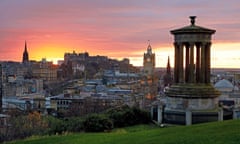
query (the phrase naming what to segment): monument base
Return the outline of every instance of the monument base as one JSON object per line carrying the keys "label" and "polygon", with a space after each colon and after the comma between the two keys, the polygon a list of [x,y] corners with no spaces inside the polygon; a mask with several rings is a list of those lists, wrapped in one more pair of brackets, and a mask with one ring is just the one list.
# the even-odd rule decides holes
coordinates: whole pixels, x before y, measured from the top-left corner
{"label": "monument base", "polygon": [[163,119],[163,123],[177,124],[182,125],[188,125],[201,123],[217,121],[221,121],[222,120],[221,117],[222,114],[220,108],[219,110],[205,111],[175,111],[165,110],[164,112]]}
{"label": "monument base", "polygon": [[212,85],[208,84],[180,84],[178,85],[173,85],[169,88],[167,89],[165,93],[167,97],[166,102],[166,104],[163,111],[163,122],[166,123],[178,124],[187,125],[195,124],[199,123],[217,121],[222,120],[222,111],[218,106],[218,97],[220,94]]}

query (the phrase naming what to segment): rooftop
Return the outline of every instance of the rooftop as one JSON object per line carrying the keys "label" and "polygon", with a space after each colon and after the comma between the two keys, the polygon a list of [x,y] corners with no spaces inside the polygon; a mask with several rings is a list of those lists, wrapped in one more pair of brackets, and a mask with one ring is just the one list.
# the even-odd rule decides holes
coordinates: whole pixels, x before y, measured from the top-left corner
{"label": "rooftop", "polygon": [[215,30],[210,29],[195,25],[195,20],[196,16],[190,16],[190,20],[191,24],[188,26],[183,27],[179,29],[171,30],[170,33],[176,35],[174,34],[178,34],[193,33],[200,33],[213,34],[217,31]]}

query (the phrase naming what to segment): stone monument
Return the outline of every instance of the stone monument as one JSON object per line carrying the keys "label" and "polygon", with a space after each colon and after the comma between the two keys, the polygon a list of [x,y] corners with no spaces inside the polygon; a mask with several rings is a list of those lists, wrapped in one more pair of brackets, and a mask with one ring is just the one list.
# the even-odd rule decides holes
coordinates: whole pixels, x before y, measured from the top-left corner
{"label": "stone monument", "polygon": [[169,123],[190,125],[192,124],[206,122],[222,120],[222,112],[218,105],[218,97],[220,94],[212,85],[210,82],[210,64],[211,58],[210,54],[211,42],[211,37],[215,32],[215,30],[210,29],[198,26],[195,24],[195,20],[196,16],[190,16],[190,25],[182,28],[170,31],[174,36],[175,59],[174,68],[174,83],[165,92],[167,100],[166,99],[166,104],[163,110],[163,118],[165,123]]}

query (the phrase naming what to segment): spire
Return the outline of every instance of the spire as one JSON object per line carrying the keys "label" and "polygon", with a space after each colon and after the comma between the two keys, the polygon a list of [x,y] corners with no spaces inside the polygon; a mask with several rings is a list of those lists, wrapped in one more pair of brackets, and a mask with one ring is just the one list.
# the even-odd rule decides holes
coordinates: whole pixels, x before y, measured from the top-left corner
{"label": "spire", "polygon": [[171,72],[170,59],[168,55],[167,69],[167,74],[171,74]]}
{"label": "spire", "polygon": [[170,57],[168,55],[167,69],[166,73],[163,78],[164,80],[164,86],[170,86],[172,83],[173,79],[171,73],[170,61]]}
{"label": "spire", "polygon": [[27,44],[25,39],[25,48],[24,52],[27,52]]}
{"label": "spire", "polygon": [[150,40],[148,40],[149,44],[147,49],[147,53],[150,54],[152,54],[152,49],[150,44]]}
{"label": "spire", "polygon": [[27,43],[25,39],[25,46],[23,54],[22,61],[24,63],[29,61],[29,58],[27,48]]}

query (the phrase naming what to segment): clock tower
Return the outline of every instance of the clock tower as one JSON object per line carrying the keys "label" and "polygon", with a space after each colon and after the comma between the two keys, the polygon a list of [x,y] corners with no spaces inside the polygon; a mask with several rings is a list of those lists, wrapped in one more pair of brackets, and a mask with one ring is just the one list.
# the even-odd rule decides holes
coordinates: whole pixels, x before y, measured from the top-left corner
{"label": "clock tower", "polygon": [[141,84],[142,82],[142,90],[145,98],[143,102],[143,108],[149,104],[151,103],[151,101],[155,99],[157,94],[157,82],[155,74],[155,53],[152,52],[152,48],[150,44],[149,44],[147,48],[147,52],[145,54],[144,52],[143,65],[143,78]]}
{"label": "clock tower", "polygon": [[150,77],[154,75],[155,65],[155,53],[152,53],[152,49],[150,43],[147,48],[147,52],[145,54],[144,52],[143,67],[143,72],[145,76]]}

